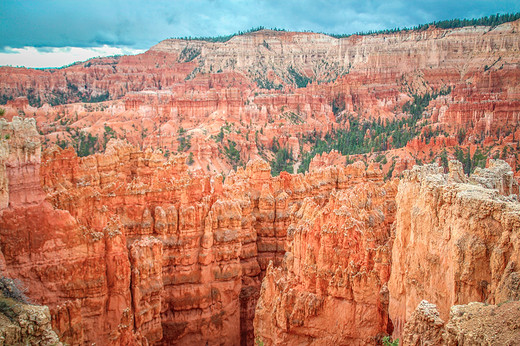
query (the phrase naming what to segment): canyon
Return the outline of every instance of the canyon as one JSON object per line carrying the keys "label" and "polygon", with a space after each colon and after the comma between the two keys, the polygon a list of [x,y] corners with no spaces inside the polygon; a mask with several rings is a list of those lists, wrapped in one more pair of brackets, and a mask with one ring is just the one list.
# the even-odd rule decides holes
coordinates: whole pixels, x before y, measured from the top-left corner
{"label": "canyon", "polygon": [[[284,256],[285,240],[296,209],[308,209],[306,195],[323,200],[333,193],[349,188],[350,179],[358,180],[362,192],[367,176],[382,185],[381,172],[360,163],[343,168],[331,167],[314,171],[305,175],[271,177],[269,164],[261,160],[251,161],[246,168],[226,177],[191,174],[186,167],[185,156],[167,158],[150,150],[143,152],[120,140],[111,139],[105,153],[79,158],[73,150],[56,148],[41,153],[34,121],[14,118],[12,123],[3,123],[2,138],[9,134],[5,167],[5,200],[2,212],[2,252],[5,272],[27,284],[28,294],[49,307],[61,341],[68,343],[144,343],[219,343],[224,339],[226,344],[252,341],[252,323],[261,280],[269,266],[280,264]],[[27,171],[24,181],[10,178]],[[36,179],[36,184],[25,184]]]}
{"label": "canyon", "polygon": [[1,122],[3,150],[3,208],[0,215],[3,273],[26,284],[28,297],[49,308],[53,326],[62,342],[73,344],[201,344],[249,344],[258,339],[267,344],[326,344],[337,343],[376,344],[386,334],[402,337],[403,327],[422,298],[435,302],[444,321],[451,306],[478,301],[496,304],[519,299],[518,269],[520,217],[519,186],[508,164],[499,160],[467,177],[458,161],[451,161],[448,174],[435,164],[415,167],[399,179],[385,181],[379,165],[359,162],[346,166],[318,167],[304,175],[281,174],[271,178],[269,164],[259,159],[225,178],[187,170],[184,155],[167,158],[157,151],[142,151],[121,140],[111,139],[105,153],[81,158],[72,150],[54,147],[42,153],[34,120],[15,117],[11,123]]}
{"label": "canyon", "polygon": [[[109,138],[124,138],[138,148],[160,148],[165,155],[178,152],[192,153],[189,169],[225,173],[258,157],[273,164],[280,148],[285,148],[293,154],[285,161],[304,173],[314,154],[335,149],[354,160],[374,161],[381,152],[386,158],[382,171],[395,176],[419,162],[440,161],[443,149],[449,158],[455,158],[457,146],[474,155],[477,148],[488,157],[499,157],[509,162],[518,178],[517,146],[519,117],[518,33],[520,24],[519,20],[495,26],[481,26],[450,29],[430,28],[385,34],[336,38],[322,34],[261,30],[235,36],[225,42],[172,39],[165,40],[140,55],[93,59],[60,69],[46,70],[0,67],[0,94],[6,119],[25,114],[36,119],[46,147],[57,142],[61,147],[74,146],[81,156],[103,151]],[[350,135],[355,124],[364,132],[362,148],[332,140],[342,131]],[[318,140],[325,140],[329,146],[325,148],[315,146]],[[383,129],[374,131],[377,123]]]}
{"label": "canyon", "polygon": [[[93,59],[60,69],[46,70],[0,67],[0,93],[5,103],[0,121],[0,269],[2,276],[18,280],[33,304],[17,321],[0,314],[0,342],[20,342],[20,335],[71,344],[126,345],[381,344],[387,335],[408,344],[471,344],[482,341],[505,343],[518,339],[520,284],[519,124],[520,120],[520,20],[493,27],[440,28],[338,38],[322,34],[261,30],[236,36],[225,42],[167,39],[140,55]],[[509,329],[499,338],[494,336],[503,324]],[[481,320],[489,328],[476,330]],[[38,327],[27,327],[27,318]]]}

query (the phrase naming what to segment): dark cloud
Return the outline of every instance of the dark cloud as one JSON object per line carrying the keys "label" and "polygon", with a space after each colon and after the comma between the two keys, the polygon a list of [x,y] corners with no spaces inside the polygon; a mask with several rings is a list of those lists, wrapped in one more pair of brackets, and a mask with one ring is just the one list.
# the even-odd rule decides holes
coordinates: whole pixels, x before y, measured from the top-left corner
{"label": "dark cloud", "polygon": [[81,1],[59,0],[1,0],[0,5],[2,16],[0,23],[0,47],[11,47],[16,48],[25,46],[44,47],[97,47],[105,45],[145,49],[168,37],[225,35],[258,26],[275,27],[291,30],[307,30],[331,33],[343,33],[411,26],[436,20],[455,18],[472,18],[497,13],[520,12],[520,1],[458,0],[422,0],[416,1],[394,0],[363,0],[350,1],[332,0],[286,1],[272,0],[257,1],[233,0],[157,0],[153,1],[135,0],[99,0]]}

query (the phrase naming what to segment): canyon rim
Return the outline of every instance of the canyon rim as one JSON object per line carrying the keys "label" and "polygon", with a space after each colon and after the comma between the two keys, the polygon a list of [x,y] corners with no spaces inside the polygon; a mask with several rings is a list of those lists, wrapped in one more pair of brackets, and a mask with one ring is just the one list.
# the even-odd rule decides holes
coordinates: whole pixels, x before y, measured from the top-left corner
{"label": "canyon rim", "polygon": [[58,69],[37,69],[1,66],[0,78],[0,345],[26,344],[39,345],[381,345],[398,339],[403,345],[516,344],[520,336],[520,162],[520,15],[498,15],[470,22],[449,21],[413,28],[344,36],[257,28],[227,37],[165,39],[141,54],[95,58]]}

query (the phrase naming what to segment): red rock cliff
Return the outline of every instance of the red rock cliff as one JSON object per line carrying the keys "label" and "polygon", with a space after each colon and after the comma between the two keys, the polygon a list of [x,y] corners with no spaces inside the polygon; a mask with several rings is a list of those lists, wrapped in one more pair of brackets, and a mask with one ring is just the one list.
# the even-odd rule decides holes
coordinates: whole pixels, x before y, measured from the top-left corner
{"label": "red rock cliff", "polygon": [[[8,197],[1,215],[3,254],[7,271],[24,282],[29,288],[28,296],[50,307],[54,325],[62,341],[76,343],[218,343],[222,341],[233,344],[251,342],[253,334],[252,320],[262,278],[269,262],[281,263],[287,231],[295,212],[307,196],[326,198],[334,189],[343,190],[349,186],[349,178],[336,169],[320,169],[304,176],[284,174],[275,178],[271,177],[269,165],[262,161],[254,161],[222,181],[222,177],[188,172],[184,156],[172,156],[168,159],[153,150],[141,151],[121,141],[110,140],[105,153],[79,159],[72,149],[63,150],[56,147],[44,152],[40,170],[41,188],[35,177],[40,167],[40,145],[32,122],[15,119],[12,124],[5,123],[5,129],[15,128],[4,149],[21,160],[12,162],[13,173],[4,175],[6,193],[16,191],[14,199]],[[34,166],[23,182],[18,177],[25,164]],[[19,123],[24,124],[29,134],[16,130]],[[354,172],[352,179],[364,181],[363,175]],[[27,191],[22,204],[19,191]]]}
{"label": "red rock cliff", "polygon": [[298,344],[321,345],[338,343],[375,344],[378,336],[392,331],[387,312],[388,300],[388,290],[386,286],[390,273],[391,246],[390,237],[390,227],[394,218],[395,208],[393,199],[396,186],[395,182],[383,183],[381,172],[369,167],[367,172],[362,162],[343,168],[331,169],[331,173],[345,179],[343,189],[337,190],[327,196],[322,195],[306,198],[298,210],[293,212],[288,230],[287,251],[282,266],[277,268],[271,264],[264,279],[255,317],[255,337],[268,345],[283,344]]}
{"label": "red rock cliff", "polygon": [[[40,157],[39,139],[33,121],[15,118],[12,123],[2,122],[2,209],[0,213],[0,241],[2,245],[1,269],[26,284],[30,298],[50,308],[53,325],[62,341],[73,343],[130,344],[213,343],[252,343],[253,332],[266,343],[335,342],[373,343],[394,328],[397,335],[419,301],[426,298],[437,304],[443,320],[452,305],[476,300],[496,303],[519,296],[515,288],[518,220],[518,186],[508,166],[500,160],[466,178],[454,162],[447,176],[431,165],[406,172],[394,204],[396,182],[383,182],[381,170],[360,162],[346,167],[317,168],[305,175],[282,174],[271,178],[269,164],[256,160],[225,178],[188,171],[184,156],[165,157],[159,152],[139,150],[124,142],[111,139],[105,153],[79,158],[72,149],[51,148]],[[391,225],[395,217],[396,232],[393,247]]]}
{"label": "red rock cliff", "polygon": [[388,286],[390,293],[389,313],[395,327],[394,335],[399,336],[404,325],[421,300],[425,299],[437,306],[441,318],[446,322],[451,306],[475,301],[496,304],[512,299],[518,299],[520,292],[517,286],[519,253],[520,207],[518,201],[518,184],[512,177],[511,168],[504,162],[499,160],[491,162],[489,169],[477,170],[469,179],[463,174],[461,164],[452,160],[449,174],[445,174],[436,166],[415,167],[411,171],[407,171],[400,183],[396,199],[397,208],[395,240],[392,251],[392,271]]}

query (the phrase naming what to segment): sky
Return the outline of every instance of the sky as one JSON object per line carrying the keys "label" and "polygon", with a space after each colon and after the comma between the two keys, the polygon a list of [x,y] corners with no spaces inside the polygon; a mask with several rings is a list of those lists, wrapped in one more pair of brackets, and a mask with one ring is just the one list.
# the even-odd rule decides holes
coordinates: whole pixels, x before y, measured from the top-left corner
{"label": "sky", "polygon": [[260,26],[268,28],[280,28],[292,31],[310,31],[341,34],[364,31],[408,27],[440,20],[459,18],[476,18],[498,13],[520,13],[520,0],[346,0],[187,0],[90,0],[86,1],[70,0],[0,0],[0,65],[35,67],[58,67],[93,57],[121,54],[137,54],[145,51],[162,40],[173,37],[226,35]]}

